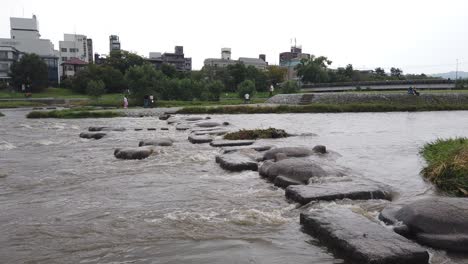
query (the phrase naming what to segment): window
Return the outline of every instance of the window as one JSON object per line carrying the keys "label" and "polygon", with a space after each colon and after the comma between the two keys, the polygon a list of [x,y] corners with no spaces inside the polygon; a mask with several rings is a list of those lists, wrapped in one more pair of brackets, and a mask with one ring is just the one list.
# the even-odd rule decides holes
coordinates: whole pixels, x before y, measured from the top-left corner
{"label": "window", "polygon": [[0,71],[5,72],[9,70],[9,64],[5,63],[0,63]]}
{"label": "window", "polygon": [[67,52],[67,48],[61,48],[61,52]]}
{"label": "window", "polygon": [[69,51],[72,52],[78,52],[78,49],[76,48],[70,48]]}
{"label": "window", "polygon": [[64,62],[67,61],[67,57],[63,57],[60,59]]}
{"label": "window", "polygon": [[0,59],[8,59],[8,52],[6,51],[0,51]]}

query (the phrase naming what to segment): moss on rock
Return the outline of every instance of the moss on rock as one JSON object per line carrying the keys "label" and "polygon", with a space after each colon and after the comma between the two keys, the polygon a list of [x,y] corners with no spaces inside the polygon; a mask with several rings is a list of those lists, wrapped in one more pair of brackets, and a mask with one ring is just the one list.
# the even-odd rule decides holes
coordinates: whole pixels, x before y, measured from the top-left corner
{"label": "moss on rock", "polygon": [[250,140],[270,138],[281,138],[288,137],[289,135],[285,130],[273,128],[270,128],[266,129],[261,129],[247,130],[243,129],[239,131],[226,134],[223,139],[232,140]]}

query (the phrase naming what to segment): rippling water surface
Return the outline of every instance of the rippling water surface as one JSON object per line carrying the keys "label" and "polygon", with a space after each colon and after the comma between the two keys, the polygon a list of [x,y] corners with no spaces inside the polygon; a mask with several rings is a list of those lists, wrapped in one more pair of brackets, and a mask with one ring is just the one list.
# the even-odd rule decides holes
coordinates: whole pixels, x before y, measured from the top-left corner
{"label": "rippling water surface", "polygon": [[[25,110],[4,110],[5,116],[0,119],[0,262],[5,263],[328,263],[342,263],[311,237],[300,232],[299,214],[303,209],[285,201],[284,191],[261,179],[256,172],[229,173],[219,168],[213,160],[218,150],[207,145],[192,145],[186,140],[188,132],[180,132],[155,118],[130,118],[63,120],[54,119],[28,120],[24,118]],[[315,133],[317,136],[302,136],[276,140],[263,140],[263,143],[279,146],[309,146],[323,144],[333,151],[331,157],[346,173],[380,181],[393,186],[398,192],[400,201],[424,195],[436,195],[429,184],[425,183],[418,174],[425,163],[417,153],[425,142],[445,137],[468,136],[468,113],[454,112],[400,113],[241,115],[213,116],[213,120],[231,122],[231,129],[269,127],[283,128],[292,133]],[[175,138],[176,142],[173,147],[160,147],[157,154],[140,161],[122,161],[114,158],[113,151],[115,147],[135,147],[140,139],[149,139],[160,136]],[[114,126],[129,128],[124,132],[112,132],[101,140],[86,140],[78,137],[79,133],[86,130],[89,126]],[[450,260],[444,252],[434,252],[432,263],[466,263],[466,258],[454,257]],[[132,129],[156,127],[157,131],[136,131]],[[170,127],[170,131],[160,131],[160,127]]]}

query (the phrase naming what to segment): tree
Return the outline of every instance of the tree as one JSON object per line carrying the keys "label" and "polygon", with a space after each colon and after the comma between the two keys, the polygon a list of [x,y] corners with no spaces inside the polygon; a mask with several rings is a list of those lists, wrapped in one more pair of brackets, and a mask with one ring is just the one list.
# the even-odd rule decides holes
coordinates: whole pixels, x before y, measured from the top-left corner
{"label": "tree", "polygon": [[105,92],[105,85],[103,81],[101,80],[96,80],[98,81],[92,80],[88,82],[86,91],[88,95],[93,97],[93,98],[97,99],[102,96]]}
{"label": "tree", "polygon": [[390,70],[390,75],[393,77],[400,78],[403,72],[401,69],[392,67]]}
{"label": "tree", "polygon": [[124,75],[118,70],[114,68],[107,65],[98,66],[92,64],[87,67],[89,67],[90,66],[96,70],[96,77],[101,80],[102,80],[105,85],[105,88],[106,92],[111,93],[120,93],[125,90],[126,90],[127,87],[124,79]]}
{"label": "tree", "polygon": [[11,72],[10,74],[12,79],[13,85],[20,88],[23,84],[29,85],[31,92],[39,92],[43,90],[47,87],[48,83],[48,72],[47,65],[38,55],[34,54],[25,54],[18,62],[14,62],[10,68]]}
{"label": "tree", "polygon": [[291,81],[284,82],[281,87],[281,92],[286,94],[297,93],[299,90],[299,86],[297,82],[295,81],[289,80]]}
{"label": "tree", "polygon": [[123,74],[125,74],[128,69],[133,66],[140,66],[144,64],[145,63],[144,59],[140,56],[138,54],[122,50],[117,50],[111,52],[105,61],[105,64],[110,66],[118,70]]}
{"label": "tree", "polygon": [[344,72],[345,76],[351,79],[353,78],[354,74],[354,70],[352,64],[348,64],[345,69]]}
{"label": "tree", "polygon": [[242,63],[235,63],[237,64],[227,66],[227,73],[228,77],[226,82],[225,83],[227,89],[232,92],[236,90],[237,86],[246,79],[247,70],[244,64]]}
{"label": "tree", "polygon": [[171,78],[175,78],[177,74],[177,72],[176,67],[170,64],[164,63],[163,63],[160,68],[161,72],[167,76],[167,77]]}
{"label": "tree", "polygon": [[225,88],[224,84],[221,81],[217,80],[216,81],[212,81],[207,84],[206,89],[207,87],[208,96],[207,96],[210,101],[218,101],[220,100],[220,96],[222,92]]}
{"label": "tree", "polygon": [[328,71],[327,67],[332,63],[327,57],[322,56],[316,57],[312,55],[310,59],[302,59],[298,65],[294,68],[297,70],[297,75],[301,78],[304,83],[321,83],[329,81]]}
{"label": "tree", "polygon": [[163,82],[166,80],[166,77],[159,71],[155,69],[151,64],[145,64],[140,66],[133,66],[129,68],[124,77],[130,91],[130,97],[138,102],[143,102],[144,95],[150,95],[154,93],[161,95],[162,93]]}
{"label": "tree", "polygon": [[281,83],[284,82],[285,78],[287,74],[287,69],[285,68],[273,65],[267,67],[267,73],[268,79],[270,83],[276,85]]}
{"label": "tree", "polygon": [[380,67],[379,67],[374,70],[374,71],[376,75],[381,77],[385,77],[387,76],[384,69]]}
{"label": "tree", "polygon": [[255,84],[253,81],[249,80],[245,80],[238,85],[237,92],[240,98],[244,98],[245,93],[250,95],[250,98],[252,98],[256,92],[255,85]]}

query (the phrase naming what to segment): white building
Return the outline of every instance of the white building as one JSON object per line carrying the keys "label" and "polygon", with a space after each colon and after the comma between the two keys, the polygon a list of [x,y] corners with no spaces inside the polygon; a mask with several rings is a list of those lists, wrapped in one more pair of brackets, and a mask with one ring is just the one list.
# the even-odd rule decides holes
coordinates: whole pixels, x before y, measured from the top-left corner
{"label": "white building", "polygon": [[0,46],[0,81],[8,81],[9,78],[10,68],[13,63],[14,62],[18,60],[19,54],[18,50],[13,47],[9,46]]}
{"label": "white building", "polygon": [[58,82],[58,59],[59,53],[54,48],[54,46],[50,40],[40,38],[41,36],[39,32],[38,22],[36,17],[34,14],[32,18],[20,18],[10,17],[10,38],[0,38],[0,46],[14,48],[20,53],[34,53],[40,56],[45,61],[48,66],[49,82]]}
{"label": "white building", "polygon": [[[222,48],[221,51],[221,58],[208,58],[204,60],[204,65],[207,66],[215,68],[222,68],[226,67],[230,65],[234,65],[240,63],[244,64],[246,66],[253,66],[260,70],[264,70],[267,68],[268,64],[265,60],[258,58],[253,58],[241,57],[237,60],[231,60],[231,49],[229,48]],[[264,55],[260,55],[263,56],[264,58]]]}
{"label": "white building", "polygon": [[87,63],[93,62],[93,55],[92,57],[93,52],[92,47],[92,39],[88,39],[86,35],[68,34],[64,34],[64,40],[59,42],[59,65],[61,65],[59,72],[61,78],[64,72],[62,65],[63,63],[72,59],[78,59]]}

